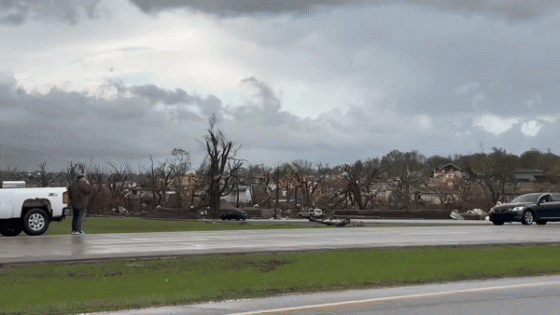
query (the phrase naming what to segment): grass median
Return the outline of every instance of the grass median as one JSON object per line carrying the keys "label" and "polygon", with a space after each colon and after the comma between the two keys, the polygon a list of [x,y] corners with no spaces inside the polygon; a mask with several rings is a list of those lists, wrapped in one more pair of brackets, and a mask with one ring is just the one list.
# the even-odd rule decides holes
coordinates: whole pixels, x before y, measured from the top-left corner
{"label": "grass median", "polygon": [[224,255],[198,256],[170,259],[128,260],[70,264],[43,264],[13,267],[6,267],[0,271],[0,314],[62,314],[183,304],[205,301],[265,296],[285,293],[364,288],[489,278],[529,276],[560,273],[560,246],[544,245],[536,246],[441,247],[431,248],[359,250],[330,252],[273,254],[267,255]]}

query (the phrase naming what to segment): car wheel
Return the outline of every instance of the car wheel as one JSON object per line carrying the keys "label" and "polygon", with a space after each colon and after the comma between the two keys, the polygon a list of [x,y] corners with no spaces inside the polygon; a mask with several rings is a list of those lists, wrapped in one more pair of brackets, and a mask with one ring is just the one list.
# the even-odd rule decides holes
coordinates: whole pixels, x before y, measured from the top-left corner
{"label": "car wheel", "polygon": [[535,221],[537,225],[544,225],[548,222],[545,220],[537,220]]}
{"label": "car wheel", "polygon": [[1,225],[0,226],[0,234],[3,236],[7,237],[11,237],[19,235],[22,231],[22,227],[20,223],[9,223]]}
{"label": "car wheel", "polygon": [[24,215],[23,220],[23,230],[26,234],[31,235],[39,235],[43,234],[48,230],[50,221],[49,217],[44,209],[35,208],[30,210]]}
{"label": "car wheel", "polygon": [[533,223],[534,219],[534,217],[532,211],[528,210],[527,210],[523,213],[522,218],[522,224],[525,225],[530,225]]}
{"label": "car wheel", "polygon": [[493,221],[493,224],[496,225],[503,225],[504,223],[504,221]]}

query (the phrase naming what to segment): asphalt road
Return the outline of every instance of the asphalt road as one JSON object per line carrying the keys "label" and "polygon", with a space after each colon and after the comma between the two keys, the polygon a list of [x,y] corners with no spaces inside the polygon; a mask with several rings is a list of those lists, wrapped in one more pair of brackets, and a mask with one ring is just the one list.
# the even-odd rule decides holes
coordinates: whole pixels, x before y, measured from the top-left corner
{"label": "asphalt road", "polygon": [[[375,220],[364,222],[364,227],[349,226],[340,228],[320,229],[272,230],[113,234],[76,236],[53,236],[0,238],[0,264],[10,264],[61,261],[77,261],[116,258],[156,257],[232,253],[250,253],[377,248],[431,246],[461,246],[493,244],[560,244],[560,224],[524,226],[520,224],[507,224],[503,226],[493,226],[490,222],[480,221]],[[461,282],[369,290],[362,290],[289,295],[265,298],[147,309],[106,313],[123,315],[136,314],[154,315],[165,314],[244,314],[475,314],[500,314],[553,313],[560,308],[560,276]]]}
{"label": "asphalt road", "polygon": [[459,225],[450,220],[450,225],[440,221],[435,225],[426,225],[424,220],[420,223],[397,226],[384,226],[348,227],[324,229],[268,230],[255,230],[200,232],[148,233],[112,234],[74,236],[4,237],[0,237],[0,264],[9,264],[62,261],[78,261],[117,258],[157,257],[233,253],[256,253],[347,249],[358,248],[378,248],[424,246],[501,244],[535,244],[560,243],[560,225],[556,224],[524,226],[520,224],[507,224],[503,226],[494,226],[490,223],[482,221]]}
{"label": "asphalt road", "polygon": [[478,281],[469,281],[389,288],[290,295],[262,298],[178,306],[145,309],[141,310],[110,312],[97,314],[130,315],[175,315],[182,314],[197,315],[222,314],[245,315],[276,314],[274,315],[296,314],[316,315],[320,314],[341,315],[367,315],[372,314],[395,315],[405,315],[409,314],[422,315],[487,314],[557,314],[560,307],[560,275],[525,278],[512,278]]}

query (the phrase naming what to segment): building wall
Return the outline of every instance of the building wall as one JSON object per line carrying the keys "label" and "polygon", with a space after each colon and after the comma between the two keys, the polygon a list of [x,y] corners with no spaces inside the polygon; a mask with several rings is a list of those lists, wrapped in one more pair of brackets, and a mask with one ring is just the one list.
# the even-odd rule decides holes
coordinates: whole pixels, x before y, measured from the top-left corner
{"label": "building wall", "polygon": [[[239,202],[242,203],[248,203],[252,202],[251,193],[249,188],[244,188],[246,189],[240,189],[239,192]],[[228,202],[232,203],[236,203],[237,201],[237,191],[235,190],[228,195],[223,197],[222,199]]]}

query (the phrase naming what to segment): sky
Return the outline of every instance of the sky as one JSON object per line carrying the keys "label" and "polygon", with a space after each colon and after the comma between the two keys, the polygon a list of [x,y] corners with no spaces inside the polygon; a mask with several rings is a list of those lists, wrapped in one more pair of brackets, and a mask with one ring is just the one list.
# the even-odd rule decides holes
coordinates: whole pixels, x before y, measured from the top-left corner
{"label": "sky", "polygon": [[415,150],[426,156],[490,152],[493,146],[517,155],[531,149],[560,153],[560,1],[492,0],[184,0],[76,0],[72,1],[0,0],[0,169],[11,168],[33,171],[43,162],[51,170],[63,170],[71,162],[91,166],[124,165],[141,171],[152,156],[156,164],[170,157],[174,147],[188,151],[194,168],[202,162],[205,152],[202,144],[211,115],[217,115],[216,128],[240,147],[236,157],[248,164],[274,166],[299,159],[333,166],[383,156],[395,149],[404,152]]}

